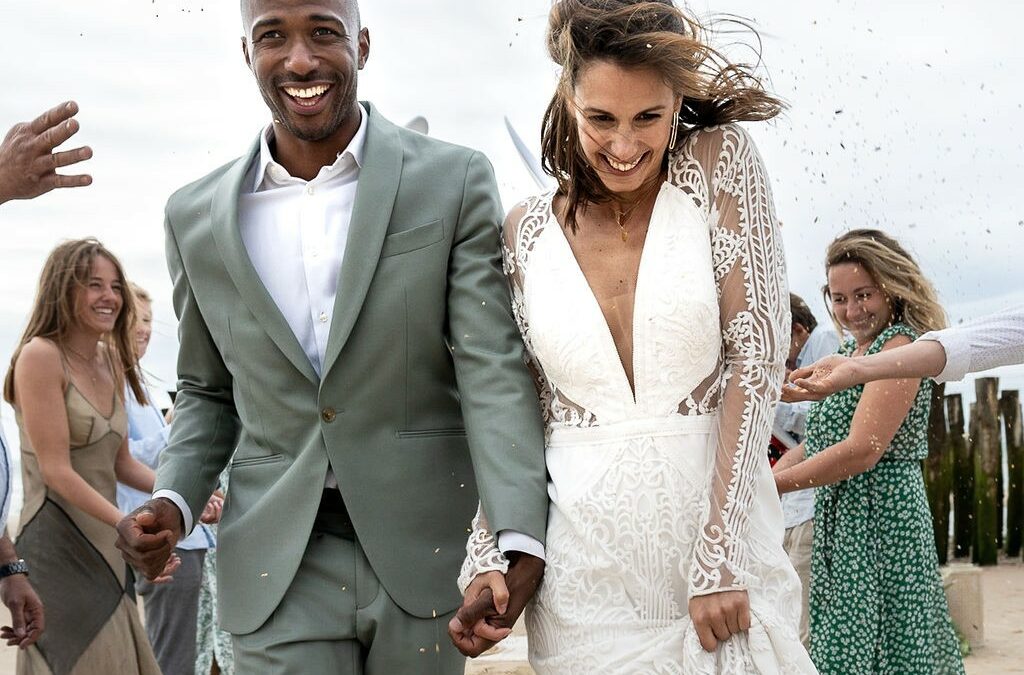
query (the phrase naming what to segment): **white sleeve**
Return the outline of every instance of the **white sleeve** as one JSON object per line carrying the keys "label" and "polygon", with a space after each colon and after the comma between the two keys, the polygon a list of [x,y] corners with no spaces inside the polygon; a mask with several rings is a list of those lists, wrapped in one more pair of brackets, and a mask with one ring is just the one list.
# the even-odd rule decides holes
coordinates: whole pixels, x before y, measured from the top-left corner
{"label": "white sleeve", "polygon": [[941,383],[963,379],[968,373],[984,371],[997,367],[1024,363],[1024,306],[1018,306],[995,314],[984,316],[962,325],[924,334],[920,339],[937,341],[941,344],[946,356],[946,364],[934,381]]}
{"label": "white sleeve", "polygon": [[162,498],[166,498],[176,505],[181,513],[184,526],[182,537],[188,536],[192,531],[194,524],[192,513],[184,498],[178,493],[169,489],[162,489],[156,491],[153,495],[153,499]]}

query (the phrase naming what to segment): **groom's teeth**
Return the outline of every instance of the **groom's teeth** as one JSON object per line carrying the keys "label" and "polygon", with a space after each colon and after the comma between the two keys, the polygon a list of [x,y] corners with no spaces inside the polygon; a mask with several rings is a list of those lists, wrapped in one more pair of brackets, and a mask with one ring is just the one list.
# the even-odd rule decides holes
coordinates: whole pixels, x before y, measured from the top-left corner
{"label": "groom's teeth", "polygon": [[329,89],[329,85],[319,85],[307,88],[287,87],[284,88],[286,93],[295,98],[306,99],[322,95]]}

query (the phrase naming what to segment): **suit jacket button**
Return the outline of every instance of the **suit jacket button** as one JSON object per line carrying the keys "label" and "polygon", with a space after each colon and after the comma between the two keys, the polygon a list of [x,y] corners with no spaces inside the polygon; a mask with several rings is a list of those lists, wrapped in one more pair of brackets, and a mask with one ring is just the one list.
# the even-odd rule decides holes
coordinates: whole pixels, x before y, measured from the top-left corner
{"label": "suit jacket button", "polygon": [[332,408],[328,407],[328,408],[323,409],[321,415],[324,422],[329,423],[333,422],[336,417],[336,411]]}

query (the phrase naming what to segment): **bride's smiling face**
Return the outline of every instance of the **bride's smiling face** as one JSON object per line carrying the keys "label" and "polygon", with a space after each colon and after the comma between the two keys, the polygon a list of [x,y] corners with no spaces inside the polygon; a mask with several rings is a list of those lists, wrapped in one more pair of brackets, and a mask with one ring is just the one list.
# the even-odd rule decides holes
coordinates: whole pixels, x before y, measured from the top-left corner
{"label": "bride's smiling face", "polygon": [[587,64],[579,73],[574,91],[576,119],[582,152],[607,189],[614,193],[631,193],[658,176],[669,141],[674,112],[679,109],[679,98],[655,70],[648,68],[626,68],[608,61],[599,60]]}

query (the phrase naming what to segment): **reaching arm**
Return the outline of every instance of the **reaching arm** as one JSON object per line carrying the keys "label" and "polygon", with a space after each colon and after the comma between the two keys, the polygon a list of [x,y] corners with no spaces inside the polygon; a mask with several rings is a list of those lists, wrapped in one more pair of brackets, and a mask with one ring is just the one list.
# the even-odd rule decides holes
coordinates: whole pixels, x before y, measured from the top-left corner
{"label": "reaching arm", "polygon": [[27,435],[36,453],[43,480],[47,487],[84,512],[113,527],[123,516],[115,505],[108,501],[75,471],[71,464],[69,430],[64,397],[65,381],[58,348],[50,341],[35,337],[22,350],[15,365],[15,392]]}
{"label": "reaching arm", "polygon": [[[905,378],[875,381],[866,385],[853,417],[849,434],[846,439],[827,448],[813,457],[787,469],[776,471],[775,476],[780,493],[832,484],[860,474],[873,468],[885,453],[911,408],[921,384],[920,379]],[[909,337],[898,335],[888,341],[882,351],[894,351],[911,342]]]}

